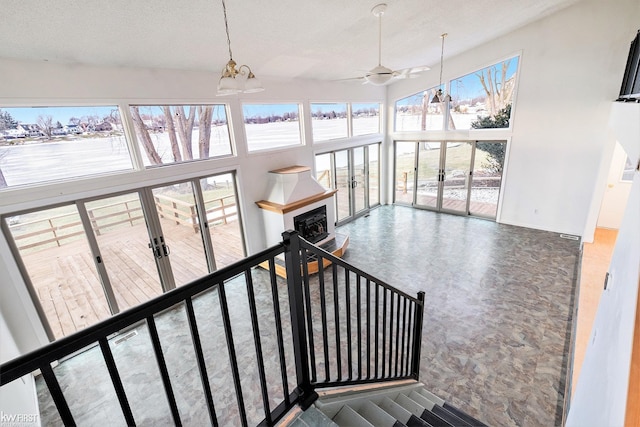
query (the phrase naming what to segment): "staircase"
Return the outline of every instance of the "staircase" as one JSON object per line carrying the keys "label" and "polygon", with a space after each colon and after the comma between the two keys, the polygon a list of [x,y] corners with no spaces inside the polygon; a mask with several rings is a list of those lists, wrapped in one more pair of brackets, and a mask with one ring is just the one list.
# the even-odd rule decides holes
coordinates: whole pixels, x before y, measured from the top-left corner
{"label": "staircase", "polygon": [[429,392],[421,382],[412,384],[366,391],[350,391],[342,392],[338,390],[325,394],[318,399],[315,404],[290,423],[289,427],[329,427],[338,426],[361,427],[479,427],[487,425],[447,403],[442,399]]}

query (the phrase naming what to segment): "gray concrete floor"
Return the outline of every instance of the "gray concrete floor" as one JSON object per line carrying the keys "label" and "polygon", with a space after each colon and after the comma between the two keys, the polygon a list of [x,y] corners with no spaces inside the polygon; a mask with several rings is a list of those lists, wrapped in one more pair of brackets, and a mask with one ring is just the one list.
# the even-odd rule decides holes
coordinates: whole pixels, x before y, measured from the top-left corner
{"label": "gray concrete floor", "polygon": [[[488,424],[496,426],[543,426],[560,425],[579,253],[579,242],[561,239],[558,234],[498,224],[485,220],[448,215],[395,206],[384,206],[340,228],[339,232],[350,234],[350,244],[344,260],[411,295],[423,290],[426,294],[420,378],[433,393]],[[94,348],[60,363],[55,371],[79,425],[125,425],[98,349]],[[117,344],[112,340],[112,349],[137,421],[142,425],[172,425],[145,325],[135,328],[136,335]],[[184,425],[208,425],[208,420],[183,307],[179,306],[157,317],[158,328]],[[220,425],[239,425],[216,291],[210,291],[197,298],[194,302]],[[228,295],[249,422],[253,426],[264,418],[243,277],[227,283]],[[259,314],[271,408],[283,397],[273,323],[274,316],[267,273],[258,268],[252,271]],[[57,415],[45,387],[38,381],[43,425],[58,425]],[[288,318],[285,282],[279,281],[278,286],[283,320]],[[291,391],[295,380],[293,368],[288,367]],[[287,361],[294,360],[288,343],[285,347]],[[285,324],[285,343],[291,337]],[[319,371],[323,362],[319,356]]]}

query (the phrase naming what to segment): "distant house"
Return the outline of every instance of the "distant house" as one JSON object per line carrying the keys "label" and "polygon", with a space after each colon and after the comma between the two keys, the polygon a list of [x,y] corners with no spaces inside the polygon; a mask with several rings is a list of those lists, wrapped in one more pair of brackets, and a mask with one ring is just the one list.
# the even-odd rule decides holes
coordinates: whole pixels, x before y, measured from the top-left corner
{"label": "distant house", "polygon": [[31,137],[42,136],[44,135],[39,125],[33,124],[19,123],[17,126],[17,130],[24,136],[17,136],[19,137],[23,137],[27,136]]}
{"label": "distant house", "polygon": [[80,134],[84,131],[83,130],[78,124],[70,124],[66,126],[65,125],[65,129],[67,133],[68,134]]}
{"label": "distant house", "polygon": [[99,124],[95,125],[95,131],[100,132],[108,131],[112,131],[113,129],[113,125],[110,123],[105,121]]}

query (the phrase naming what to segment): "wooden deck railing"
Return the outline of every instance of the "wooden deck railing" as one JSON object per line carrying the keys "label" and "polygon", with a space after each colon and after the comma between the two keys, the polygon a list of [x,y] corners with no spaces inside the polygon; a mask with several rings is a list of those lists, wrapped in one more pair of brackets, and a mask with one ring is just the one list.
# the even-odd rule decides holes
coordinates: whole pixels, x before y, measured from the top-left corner
{"label": "wooden deck railing", "polygon": [[[80,220],[73,220],[78,215],[74,212],[12,225],[9,228],[13,230],[20,228],[28,230],[24,234],[12,233],[19,251],[53,244],[59,246],[84,234]],[[144,217],[139,199],[135,198],[93,208],[86,208],[94,232],[98,235],[115,226],[127,223],[133,226]],[[200,231],[199,223],[195,204],[162,195],[155,195],[154,199],[159,216],[173,221],[177,224],[193,228],[195,233]],[[210,206],[206,211],[207,219],[210,225],[226,224],[238,219],[236,205],[235,194],[213,199],[205,200],[205,204]]]}

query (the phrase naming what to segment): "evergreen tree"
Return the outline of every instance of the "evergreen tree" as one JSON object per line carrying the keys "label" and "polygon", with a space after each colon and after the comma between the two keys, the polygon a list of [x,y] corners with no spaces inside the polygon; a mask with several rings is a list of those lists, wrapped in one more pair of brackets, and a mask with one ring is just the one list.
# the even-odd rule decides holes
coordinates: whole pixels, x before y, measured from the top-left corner
{"label": "evergreen tree", "polygon": [[[479,142],[475,144],[477,149],[487,152],[488,156],[486,167],[492,171],[497,173],[501,173],[504,164],[506,144],[501,144],[486,142]],[[511,104],[508,104],[505,108],[501,109],[493,116],[482,117],[471,123],[471,128],[475,129],[492,128],[508,128],[511,112]]]}

